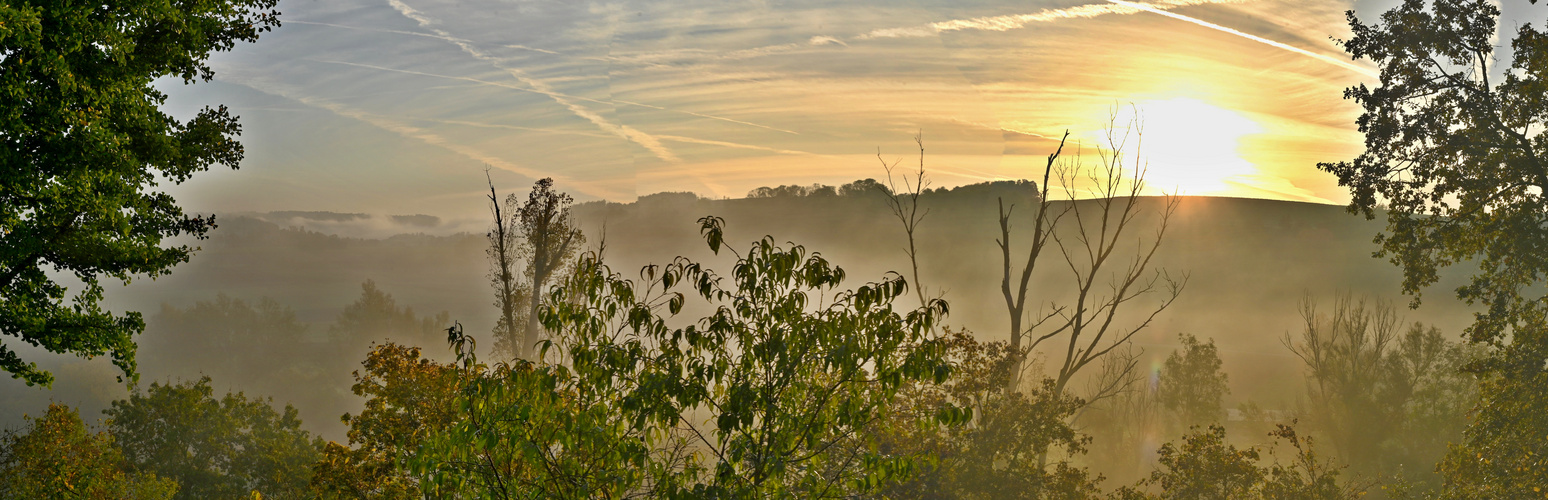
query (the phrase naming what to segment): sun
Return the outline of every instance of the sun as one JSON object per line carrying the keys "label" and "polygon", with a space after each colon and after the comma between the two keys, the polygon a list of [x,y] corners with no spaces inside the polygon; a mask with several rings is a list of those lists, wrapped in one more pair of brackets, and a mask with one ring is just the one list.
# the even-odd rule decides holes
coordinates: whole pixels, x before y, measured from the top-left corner
{"label": "sun", "polygon": [[[1148,100],[1135,103],[1132,111],[1138,113],[1139,144],[1130,143],[1128,154],[1138,156],[1139,164],[1148,168],[1145,178],[1147,191],[1189,195],[1242,195],[1244,186],[1254,184],[1253,180],[1262,175],[1258,167],[1239,154],[1243,137],[1264,132],[1263,127],[1245,115],[1192,98],[1179,97],[1163,100]],[[1118,125],[1122,126],[1131,116],[1118,116]],[[1107,145],[1104,139],[1097,144]]]}

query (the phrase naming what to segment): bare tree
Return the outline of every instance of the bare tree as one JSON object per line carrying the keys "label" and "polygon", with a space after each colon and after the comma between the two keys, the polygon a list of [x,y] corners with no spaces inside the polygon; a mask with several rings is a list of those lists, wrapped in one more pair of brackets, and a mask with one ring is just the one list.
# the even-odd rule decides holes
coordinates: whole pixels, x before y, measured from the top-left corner
{"label": "bare tree", "polygon": [[[928,303],[927,290],[920,278],[916,241],[916,231],[919,225],[928,214],[928,209],[920,212],[919,199],[929,183],[924,166],[924,150],[921,132],[914,137],[919,149],[918,170],[912,174],[912,180],[909,173],[894,173],[900,160],[889,164],[883,159],[879,150],[877,156],[887,175],[887,183],[884,189],[880,189],[886,198],[887,205],[893,214],[901,223],[907,239],[906,253],[910,261],[912,273],[910,277],[915,292],[922,306]],[[901,179],[904,188],[899,191],[896,179]]]}
{"label": "bare tree", "polygon": [[[1076,285],[1075,302],[1053,309],[1056,326],[1049,332],[1038,336],[1027,349],[1034,349],[1039,342],[1064,336],[1062,359],[1055,377],[1055,389],[1065,390],[1082,369],[1117,349],[1130,343],[1134,335],[1146,328],[1179,297],[1187,281],[1187,274],[1175,279],[1166,270],[1153,268],[1153,260],[1162,243],[1171,218],[1175,213],[1180,201],[1175,195],[1163,195],[1152,238],[1148,242],[1142,237],[1133,238],[1132,255],[1125,262],[1118,250],[1129,247],[1128,235],[1142,211],[1140,196],[1144,188],[1146,168],[1141,164],[1126,166],[1130,139],[1135,140],[1134,157],[1139,158],[1143,152],[1142,126],[1137,116],[1119,130],[1115,113],[1107,131],[1107,148],[1097,148],[1102,164],[1086,174],[1096,198],[1085,203],[1070,201],[1070,219],[1075,227],[1073,233],[1062,236],[1058,230],[1051,234]],[[1140,319],[1129,324],[1118,316],[1136,300],[1153,293],[1160,294],[1160,302],[1139,312]],[[1074,201],[1077,179],[1081,174],[1078,166],[1061,171],[1061,183],[1068,197]],[[1084,396],[1089,400],[1100,399],[1106,395],[1098,393]]]}
{"label": "bare tree", "polygon": [[[516,279],[517,265],[522,256],[522,245],[515,227],[517,223],[512,214],[502,211],[502,203],[486,167],[486,177],[490,190],[489,199],[494,225],[486,235],[490,244],[486,251],[491,267],[489,275],[495,294],[494,304],[501,312],[494,329],[495,351],[514,358],[522,353],[517,332],[522,331],[526,324],[525,312],[521,307],[529,301],[530,291]],[[513,208],[517,199],[512,196],[504,202]]]}
{"label": "bare tree", "polygon": [[1001,236],[996,242],[1001,250],[1003,261],[1003,274],[1001,290],[1007,306],[1010,322],[1010,344],[1012,352],[1018,353],[1007,389],[1016,390],[1020,385],[1025,365],[1025,358],[1037,344],[1058,332],[1030,341],[1031,346],[1024,346],[1026,338],[1031,334],[1031,330],[1052,317],[1053,313],[1044,316],[1029,327],[1023,327],[1023,321],[1026,317],[1027,294],[1032,273],[1057,223],[1068,210],[1069,205],[1063,205],[1056,211],[1050,211],[1052,205],[1048,197],[1050,180],[1069,135],[1067,130],[1062,137],[1056,151],[1048,156],[1038,196],[1031,247],[1028,251],[1026,263],[1020,271],[1019,284],[1013,291],[1011,283],[1013,272],[1011,246],[1011,229],[1010,218],[1015,206],[1005,207],[1003,199],[999,199],[999,221]]}
{"label": "bare tree", "polygon": [[1088,393],[1109,395],[1099,400],[1090,401],[1075,414],[1072,421],[1084,434],[1101,437],[1092,441],[1091,452],[1094,460],[1105,465],[1103,469],[1111,481],[1122,483],[1137,480],[1149,469],[1148,457],[1143,451],[1147,438],[1159,433],[1161,412],[1156,381],[1143,371],[1135,369],[1142,351],[1131,344],[1103,358],[1098,375],[1092,379]]}
{"label": "bare tree", "polygon": [[1310,422],[1331,437],[1341,459],[1362,468],[1378,462],[1381,444],[1402,421],[1402,412],[1408,391],[1396,391],[1392,389],[1417,385],[1413,381],[1396,380],[1409,371],[1398,365],[1397,349],[1402,338],[1401,323],[1393,306],[1384,300],[1368,301],[1345,292],[1336,295],[1332,315],[1320,313],[1310,295],[1303,298],[1299,310],[1305,325],[1298,343],[1287,333],[1282,339],[1283,344],[1304,362],[1307,374],[1307,393],[1311,400]]}
{"label": "bare tree", "polygon": [[[1134,158],[1142,156],[1141,125],[1137,117],[1120,127],[1115,112],[1107,130],[1107,147],[1097,149],[1102,164],[1086,172],[1077,161],[1073,164],[1057,162],[1069,134],[1061,139],[1059,149],[1048,157],[1031,246],[1017,287],[1011,287],[1010,210],[1000,210],[1004,278],[1001,287],[1011,319],[1011,339],[1024,358],[1046,341],[1056,344],[1051,356],[1057,370],[1053,376],[1055,390],[1065,393],[1082,370],[1120,348],[1124,348],[1180,295],[1188,276],[1176,278],[1152,265],[1180,199],[1169,194],[1162,197],[1152,238],[1130,237],[1147,201],[1141,200],[1146,170],[1141,164],[1129,165],[1131,139]],[[1073,301],[1062,304],[1050,301],[1045,313],[1025,326],[1027,297],[1031,274],[1051,238],[1075,286]],[[1127,384],[1099,383],[1091,387],[1097,393],[1082,395],[1088,401],[1100,400],[1127,388]],[[1056,205],[1048,199],[1048,182],[1055,172],[1068,201]],[[1158,303],[1139,310],[1137,321],[1121,315],[1134,308],[1136,300],[1154,293],[1161,297]],[[1076,201],[1078,183],[1084,177],[1091,200]],[[1132,371],[1134,362],[1113,365]],[[1111,380],[1133,380],[1129,377],[1107,377]]]}

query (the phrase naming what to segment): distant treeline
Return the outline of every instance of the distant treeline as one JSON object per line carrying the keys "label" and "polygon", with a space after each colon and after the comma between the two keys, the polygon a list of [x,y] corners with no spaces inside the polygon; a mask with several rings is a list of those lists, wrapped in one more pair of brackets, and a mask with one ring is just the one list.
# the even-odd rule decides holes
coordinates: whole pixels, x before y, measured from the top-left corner
{"label": "distant treeline", "polygon": [[[746,198],[818,197],[829,196],[864,196],[879,193],[890,194],[894,189],[872,178],[866,178],[835,187],[818,183],[807,185],[782,185],[774,187],[760,187],[749,191]],[[941,194],[957,192],[1013,190],[1025,189],[1036,193],[1037,184],[1033,181],[1022,179],[1020,180],[1002,180],[948,188],[944,187],[923,189],[920,194]]]}

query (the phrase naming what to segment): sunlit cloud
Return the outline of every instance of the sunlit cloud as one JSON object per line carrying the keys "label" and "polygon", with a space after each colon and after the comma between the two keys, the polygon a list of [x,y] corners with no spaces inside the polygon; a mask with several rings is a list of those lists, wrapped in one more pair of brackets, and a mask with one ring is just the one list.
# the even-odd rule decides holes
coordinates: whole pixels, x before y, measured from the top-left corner
{"label": "sunlit cloud", "polygon": [[833,44],[834,45],[847,46],[848,44],[841,40],[835,37],[818,35],[810,38],[807,43],[814,46],[827,45]]}

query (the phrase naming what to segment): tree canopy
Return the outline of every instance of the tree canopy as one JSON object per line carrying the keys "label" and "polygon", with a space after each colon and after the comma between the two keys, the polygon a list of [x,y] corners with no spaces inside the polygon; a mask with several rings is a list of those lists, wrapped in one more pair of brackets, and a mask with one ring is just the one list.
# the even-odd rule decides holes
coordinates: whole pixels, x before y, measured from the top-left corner
{"label": "tree canopy", "polygon": [[[1372,217],[1381,209],[1389,219],[1386,232],[1376,238],[1382,255],[1404,268],[1404,291],[1417,297],[1423,287],[1436,283],[1441,268],[1468,260],[1479,266],[1470,283],[1456,290],[1461,299],[1486,307],[1466,333],[1475,342],[1502,345],[1511,334],[1524,349],[1522,325],[1543,319],[1547,304],[1541,290],[1529,290],[1548,270],[1548,206],[1543,197],[1548,182],[1548,135],[1543,134],[1548,114],[1548,35],[1525,23],[1516,28],[1509,68],[1499,69],[1494,57],[1499,9],[1487,0],[1408,1],[1381,16],[1381,24],[1364,24],[1351,12],[1348,17],[1355,36],[1343,42],[1350,55],[1371,60],[1381,67],[1381,85],[1373,89],[1361,84],[1344,92],[1365,109],[1357,124],[1365,135],[1366,151],[1352,161],[1319,164],[1320,169],[1336,174],[1353,195],[1349,209]],[[1543,349],[1518,350],[1499,361],[1542,365]]]}
{"label": "tree canopy", "polygon": [[1157,395],[1160,405],[1171,413],[1178,427],[1185,425],[1204,425],[1222,422],[1225,416],[1224,397],[1229,394],[1228,377],[1221,369],[1222,363],[1213,339],[1201,342],[1192,334],[1178,334],[1182,347],[1168,356],[1158,381]]}
{"label": "tree canopy", "polygon": [[[1445,495],[1463,498],[1539,497],[1548,484],[1548,424],[1541,409],[1548,396],[1548,295],[1542,286],[1548,266],[1548,133],[1548,34],[1524,22],[1512,34],[1499,31],[1500,7],[1488,0],[1407,0],[1382,15],[1378,24],[1365,24],[1351,11],[1348,17],[1354,36],[1342,43],[1351,56],[1373,60],[1381,69],[1379,87],[1350,87],[1344,94],[1365,108],[1357,123],[1365,138],[1366,151],[1352,161],[1319,164],[1320,169],[1336,174],[1353,195],[1349,208],[1372,219],[1379,210],[1387,216],[1386,232],[1378,236],[1379,253],[1404,269],[1403,290],[1417,298],[1422,288],[1438,282],[1442,268],[1461,263],[1476,267],[1467,284],[1456,289],[1458,297],[1481,308],[1464,334],[1472,343],[1487,347],[1487,354],[1468,368],[1479,375],[1479,400],[1462,445],[1454,445],[1439,470],[1446,479]],[[1495,45],[1509,38],[1508,67],[1498,64]]]}
{"label": "tree canopy", "polygon": [[[189,216],[158,185],[179,183],[215,164],[236,168],[243,157],[238,120],[225,107],[205,108],[189,120],[180,120],[159,110],[167,96],[153,86],[158,77],[179,77],[186,83],[214,78],[206,61],[211,52],[230,50],[238,41],[253,41],[279,24],[276,0],[63,2],[54,0],[26,0],[0,4],[0,193],[0,334],[54,352],[92,357],[107,355],[132,380],[136,379],[134,336],[145,328],[139,313],[116,314],[102,309],[102,276],[127,281],[133,276],[157,277],[188,258],[194,249],[186,245],[162,247],[162,239],[180,235],[203,237],[214,224],[213,217]],[[31,384],[51,384],[52,376],[0,343],[0,368]],[[67,305],[67,288],[46,273],[48,269],[69,273],[84,283]]]}
{"label": "tree canopy", "polygon": [[137,470],[176,480],[180,487],[174,499],[241,498],[255,492],[274,498],[301,498],[307,490],[312,465],[319,457],[322,443],[301,428],[298,412],[288,405],[280,412],[271,407],[272,401],[261,398],[249,398],[238,392],[215,398],[209,377],[196,381],[171,384],[152,383],[148,391],[132,394],[129,399],[116,401],[106,412],[111,418],[108,427],[116,438],[125,460]]}
{"label": "tree canopy", "polygon": [[111,436],[105,432],[90,433],[74,408],[51,404],[43,416],[34,419],[28,418],[30,424],[24,433],[9,431],[0,438],[0,498],[64,499],[69,498],[117,498],[141,500],[164,500],[172,498],[179,486],[175,481],[149,473],[133,472]]}
{"label": "tree canopy", "polygon": [[[397,444],[413,477],[402,481],[429,495],[455,494],[489,498],[785,498],[841,498],[873,491],[911,470],[915,457],[880,450],[874,437],[894,396],[906,385],[942,383],[952,371],[934,327],[948,306],[937,299],[913,311],[894,310],[895,301],[908,287],[897,274],[853,289],[840,289],[845,271],[801,246],[780,247],[766,236],[741,253],[725,248],[721,218],[700,219],[702,234],[713,253],[725,249],[737,257],[731,275],[719,275],[703,264],[681,257],[666,266],[644,266],[637,281],[613,272],[594,251],[579,258],[572,273],[550,291],[539,318],[554,337],[538,343],[538,357],[488,365],[476,359],[473,340],[455,326],[447,332],[458,361],[453,366],[417,361],[417,350],[406,357],[437,388],[454,374],[452,414],[428,414],[444,422]],[[412,405],[391,401],[392,393],[357,384],[357,393],[373,397],[367,411]],[[968,414],[949,406],[929,415],[923,426],[964,419]],[[689,302],[702,303],[709,315],[690,322],[680,316]],[[373,419],[352,418],[352,441]]]}

